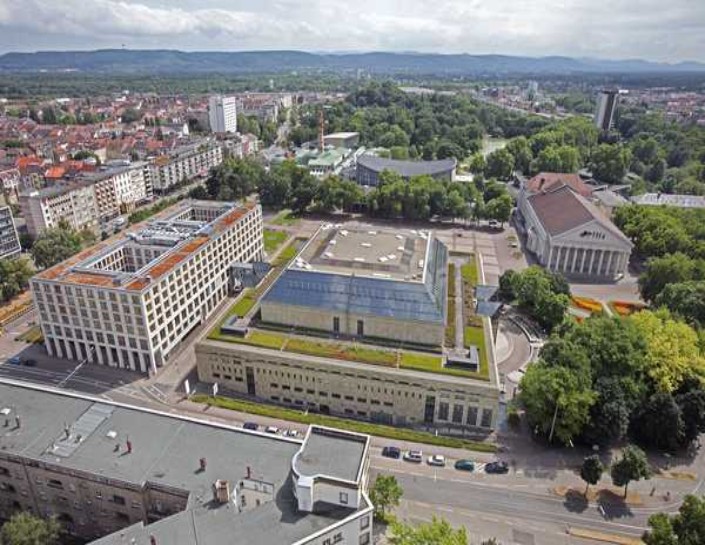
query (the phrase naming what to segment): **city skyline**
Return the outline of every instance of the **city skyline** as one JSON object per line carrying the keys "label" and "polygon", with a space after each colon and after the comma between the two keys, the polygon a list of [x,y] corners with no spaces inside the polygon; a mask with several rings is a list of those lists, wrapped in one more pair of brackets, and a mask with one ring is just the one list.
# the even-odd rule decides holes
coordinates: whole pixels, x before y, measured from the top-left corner
{"label": "city skyline", "polygon": [[358,3],[355,10],[347,10],[333,2],[301,2],[294,0],[266,0],[255,5],[239,0],[178,1],[165,5],[155,0],[93,0],[90,9],[75,0],[66,0],[60,6],[43,0],[30,0],[21,4],[0,0],[0,52],[17,51],[117,48],[141,49],[220,50],[228,51],[293,49],[308,51],[416,51],[421,52],[518,55],[536,57],[558,55],[612,59],[637,58],[662,62],[705,61],[705,6],[689,0],[674,0],[665,13],[654,0],[640,2],[638,13],[629,0],[594,3],[583,0],[560,2],[546,0],[528,5],[518,0],[507,0],[498,5],[476,0],[472,2],[445,0],[431,5],[415,0],[400,5],[390,1]]}

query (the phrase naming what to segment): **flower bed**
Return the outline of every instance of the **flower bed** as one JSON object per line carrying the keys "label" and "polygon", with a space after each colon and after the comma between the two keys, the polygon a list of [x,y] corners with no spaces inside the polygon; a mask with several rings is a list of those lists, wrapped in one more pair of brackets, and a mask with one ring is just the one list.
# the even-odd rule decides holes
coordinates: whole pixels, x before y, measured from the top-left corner
{"label": "flower bed", "polygon": [[603,311],[603,307],[601,303],[594,299],[586,297],[572,296],[571,299],[571,303],[576,307],[589,312],[594,313],[600,313]]}
{"label": "flower bed", "polygon": [[617,300],[615,301],[610,301],[609,305],[616,315],[624,317],[628,316],[645,308],[647,306],[641,303],[622,301]]}

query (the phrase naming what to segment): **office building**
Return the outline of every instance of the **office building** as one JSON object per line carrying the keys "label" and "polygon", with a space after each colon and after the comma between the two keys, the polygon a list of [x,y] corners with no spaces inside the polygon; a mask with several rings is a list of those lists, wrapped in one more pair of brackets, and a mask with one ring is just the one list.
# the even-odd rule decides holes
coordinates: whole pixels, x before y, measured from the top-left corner
{"label": "office building", "polygon": [[610,130],[612,126],[614,114],[616,109],[619,92],[618,90],[603,90],[599,92],[597,99],[597,104],[594,119],[595,126],[601,130],[606,132]]}
{"label": "office building", "polygon": [[0,207],[0,259],[16,256],[20,253],[21,249],[17,232],[15,226],[13,216],[9,206]]}
{"label": "office building", "polygon": [[186,146],[179,148],[168,154],[157,157],[145,167],[144,172],[146,187],[151,189],[155,194],[164,194],[179,184],[199,176],[206,177],[210,169],[221,164],[223,160],[222,149],[219,145],[209,143],[198,145]]}
{"label": "office building", "polygon": [[19,204],[30,235],[36,237],[47,229],[56,227],[63,221],[76,230],[88,229],[97,233],[99,231],[100,217],[94,183],[88,180],[79,180],[70,182],[59,181],[50,186],[40,189],[31,189],[23,191],[20,195]]}
{"label": "office building", "polygon": [[328,332],[348,336],[378,338],[439,346],[443,343],[446,313],[448,252],[446,247],[430,233],[416,231],[350,230],[324,225],[309,241],[299,255],[281,275],[261,301],[262,322]]}
{"label": "office building", "polygon": [[198,325],[208,318],[227,294],[229,269],[234,262],[248,262],[261,259],[263,255],[261,207],[253,204],[241,206],[232,203],[197,201],[182,201],[154,218],[100,243],[32,277],[31,285],[47,349],[50,355],[150,373],[166,363],[172,350]]}
{"label": "office building", "polygon": [[237,130],[237,102],[235,97],[217,96],[211,96],[209,100],[209,120],[212,133],[235,133]]}
{"label": "office building", "polygon": [[324,142],[326,146],[331,146],[335,148],[347,148],[349,149],[357,147],[359,143],[359,132],[340,132],[336,133],[332,133],[324,136]]}
{"label": "office building", "polygon": [[364,154],[357,158],[356,175],[356,180],[359,185],[376,187],[379,183],[379,174],[385,170],[389,170],[398,174],[406,180],[416,176],[427,175],[439,180],[453,181],[457,162],[454,158],[431,161],[407,161],[388,159],[368,154]]}
{"label": "office building", "polygon": [[372,506],[367,496],[369,456],[369,436],[316,426],[310,427],[303,441],[275,436],[146,409],[115,404],[98,398],[39,387],[0,384],[1,411],[8,423],[0,433],[0,516],[5,519],[22,510],[44,517],[54,515],[70,537],[97,545],[206,545],[293,544],[330,545],[337,543],[368,545],[372,542]]}

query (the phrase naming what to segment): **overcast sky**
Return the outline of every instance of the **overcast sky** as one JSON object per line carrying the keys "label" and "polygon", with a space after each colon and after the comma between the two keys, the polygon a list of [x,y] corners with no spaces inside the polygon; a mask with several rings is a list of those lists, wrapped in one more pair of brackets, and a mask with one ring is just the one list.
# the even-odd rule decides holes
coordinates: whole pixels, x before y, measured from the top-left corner
{"label": "overcast sky", "polygon": [[171,48],[189,50],[295,49],[313,51],[417,51],[450,53],[588,56],[606,58],[641,58],[660,61],[705,60],[705,0],[302,0],[0,0],[0,51],[30,51],[50,49],[141,48]]}

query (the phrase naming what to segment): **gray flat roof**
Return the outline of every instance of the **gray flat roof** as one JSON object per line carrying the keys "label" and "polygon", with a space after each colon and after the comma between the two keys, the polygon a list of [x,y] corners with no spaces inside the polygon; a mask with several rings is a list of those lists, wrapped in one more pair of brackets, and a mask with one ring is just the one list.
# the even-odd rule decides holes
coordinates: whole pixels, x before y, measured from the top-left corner
{"label": "gray flat roof", "polygon": [[[0,427],[0,454],[18,455],[56,466],[91,473],[97,476],[139,485],[150,483],[184,490],[190,496],[186,510],[144,527],[138,524],[96,541],[99,545],[131,543],[133,537],[141,543],[151,535],[161,538],[158,542],[173,545],[213,545],[225,542],[240,545],[256,542],[265,545],[295,542],[351,514],[353,510],[336,508],[320,512],[303,514],[298,511],[290,477],[292,460],[303,442],[106,402],[99,400],[0,381],[0,408],[9,420],[9,427]],[[245,477],[249,466],[253,478],[274,484],[274,501],[240,514],[231,503],[214,508],[211,503],[213,482],[219,478],[236,484]],[[343,477],[357,472],[361,462],[348,452],[337,452],[338,444],[327,442],[326,450],[334,460],[330,469]],[[201,457],[206,458],[206,471],[199,471]],[[129,437],[133,451],[128,454],[125,447]],[[15,416],[20,416],[20,428],[15,426]],[[346,444],[355,452],[355,441]],[[312,448],[321,455],[317,441]],[[65,425],[71,434],[66,440]]]}
{"label": "gray flat roof", "polygon": [[[357,481],[364,460],[364,456],[368,437],[360,435],[356,441],[350,433],[341,433],[336,430],[315,427],[311,429],[304,447],[297,457],[295,467],[300,474],[308,476],[323,475],[349,481]],[[331,456],[330,452],[335,452],[337,456]]]}
{"label": "gray flat roof", "polygon": [[393,171],[398,173],[403,177],[407,178],[422,175],[436,175],[452,171],[456,166],[457,162],[454,158],[430,161],[406,161],[389,159],[367,154],[363,154],[357,160],[357,164],[365,168],[378,172],[385,170]]}

